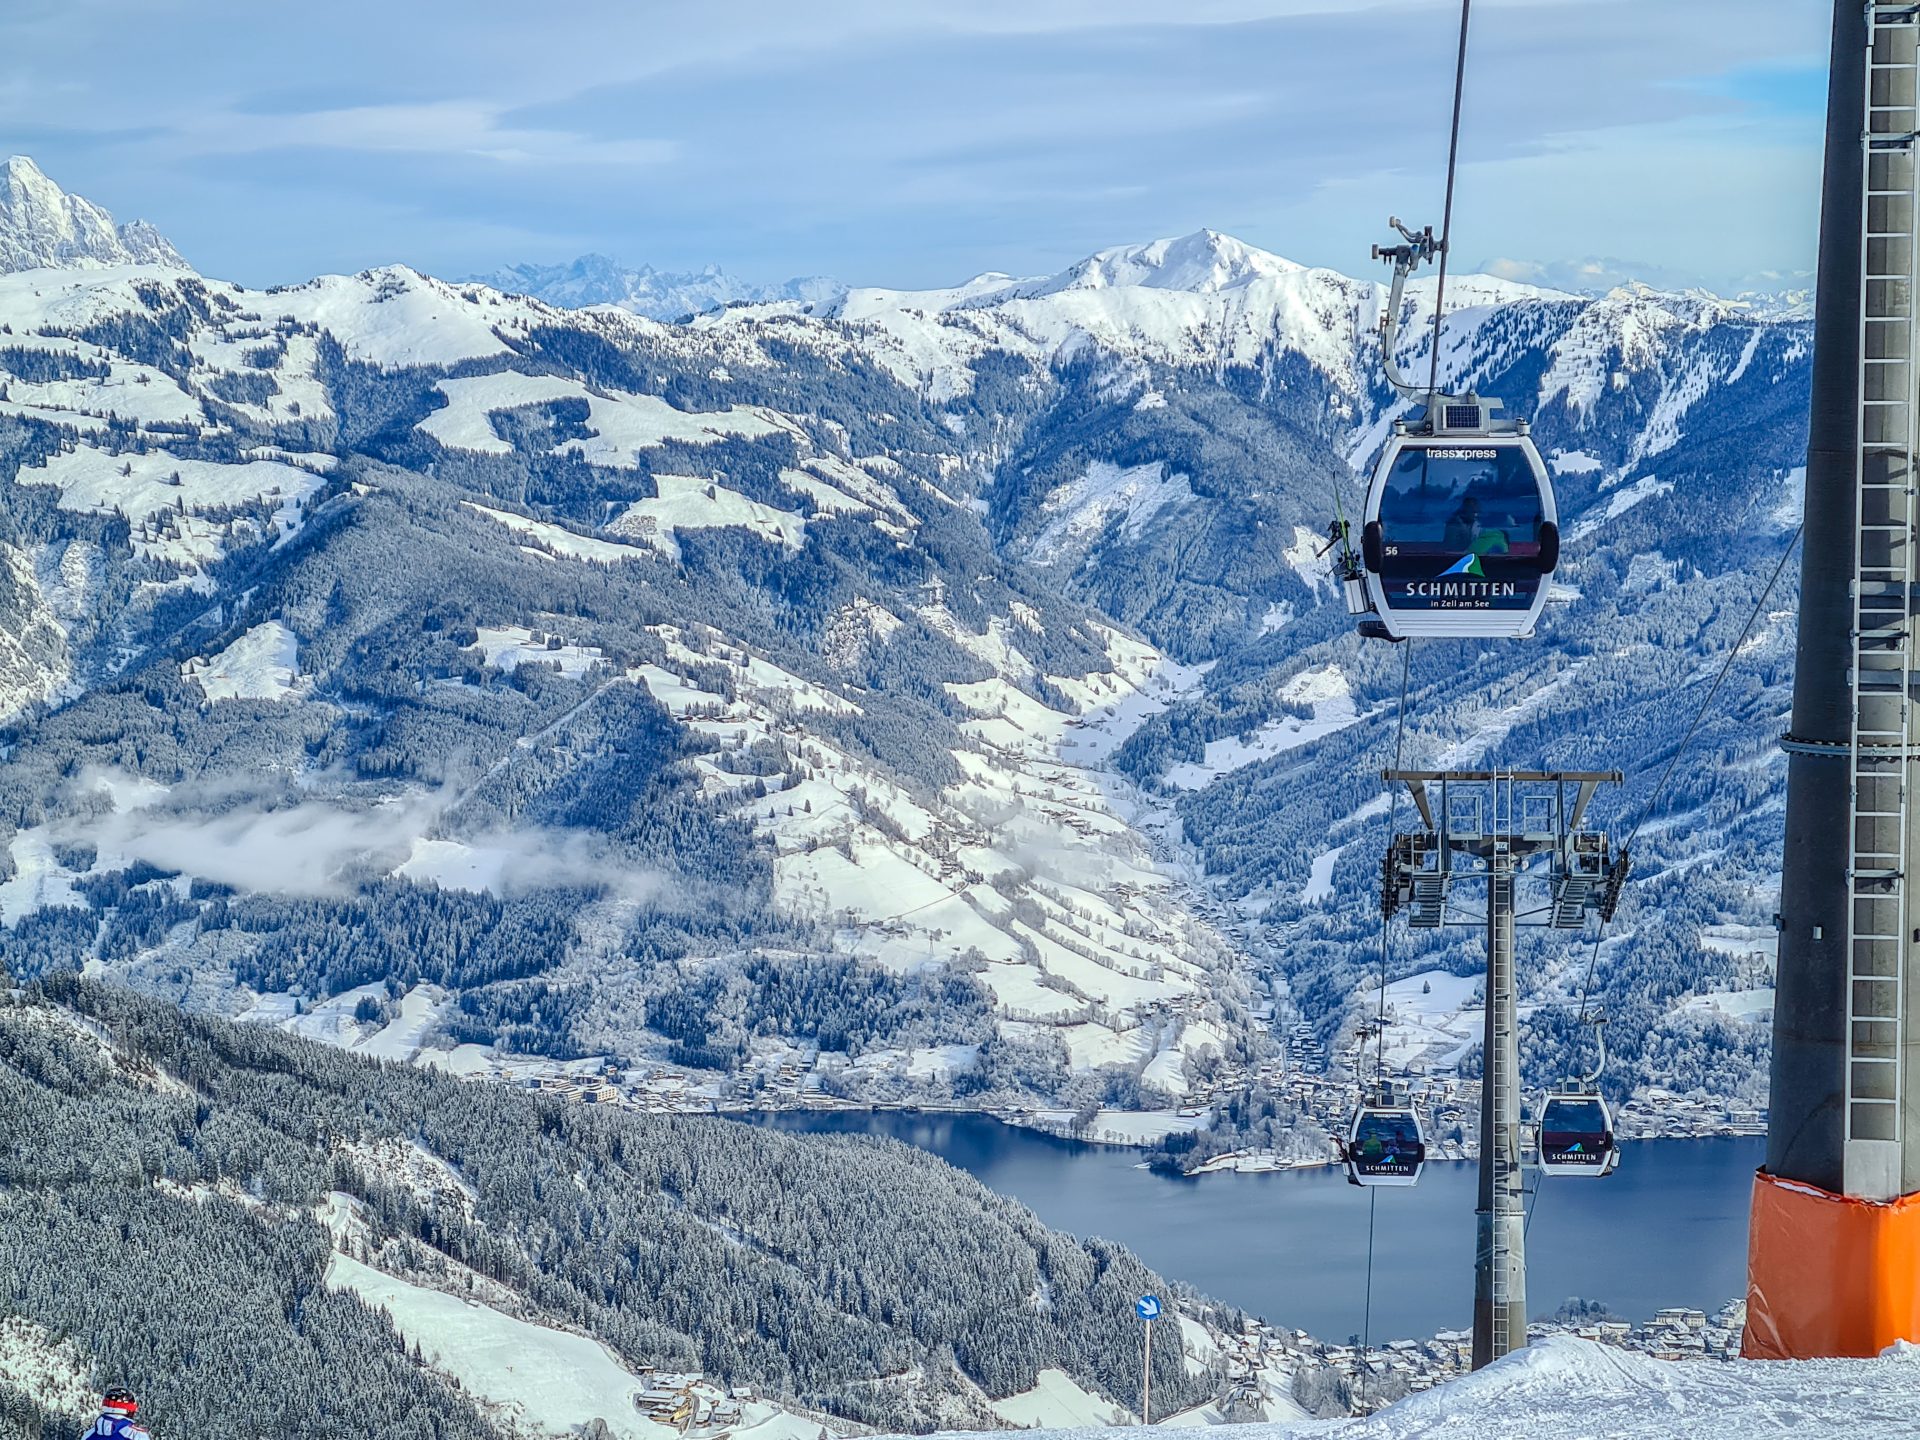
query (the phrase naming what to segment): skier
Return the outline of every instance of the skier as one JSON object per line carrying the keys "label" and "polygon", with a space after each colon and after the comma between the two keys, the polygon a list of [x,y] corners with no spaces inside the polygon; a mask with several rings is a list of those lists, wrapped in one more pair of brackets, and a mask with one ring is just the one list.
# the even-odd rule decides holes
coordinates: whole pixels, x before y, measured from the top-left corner
{"label": "skier", "polygon": [[137,1400],[130,1390],[115,1386],[105,1391],[101,1401],[101,1414],[88,1433],[89,1440],[132,1440],[150,1440],[148,1431],[134,1423],[133,1419],[138,1407]]}

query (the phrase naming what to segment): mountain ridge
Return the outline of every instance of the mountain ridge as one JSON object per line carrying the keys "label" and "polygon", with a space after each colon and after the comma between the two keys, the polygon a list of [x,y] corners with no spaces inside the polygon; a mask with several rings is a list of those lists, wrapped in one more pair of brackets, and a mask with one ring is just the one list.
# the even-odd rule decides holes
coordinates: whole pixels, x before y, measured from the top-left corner
{"label": "mountain ridge", "polygon": [[14,155],[0,172],[0,273],[45,267],[147,265],[190,271],[188,263],[157,229],[143,220],[118,225],[107,211],[83,198],[66,193],[25,156]]}
{"label": "mountain ridge", "polygon": [[508,293],[522,294],[571,309],[608,304],[651,319],[668,321],[737,303],[788,301],[811,303],[836,298],[846,287],[824,276],[798,277],[774,284],[759,284],[735,277],[714,264],[689,272],[665,272],[645,263],[634,269],[603,255],[590,253],[563,264],[517,264],[463,277],[463,283],[482,283]]}
{"label": "mountain ridge", "polygon": [[[1195,243],[1118,247],[1100,282],[1033,295],[992,274],[952,292],[855,291],[835,305],[745,304],[668,326],[610,308],[575,311],[391,267],[260,292],[149,266],[0,277],[5,610],[14,754],[1,778],[0,951],[23,974],[85,962],[186,1003],[300,1027],[351,1048],[508,1075],[524,1055],[621,1054],[657,1095],[692,1069],[688,1103],[755,1093],[1169,1111],[1241,1100],[1311,1150],[1320,1131],[1264,1088],[1294,1019],[1339,1053],[1368,980],[1377,727],[1398,690],[1393,660],[1355,639],[1319,554],[1329,517],[1402,405],[1378,376],[1379,284],[1258,260],[1203,232]],[[1493,752],[1537,763],[1657,752],[1682,695],[1715,667],[1781,544],[1803,445],[1808,327],[1719,301],[1626,288],[1596,300],[1466,278],[1440,332],[1441,374],[1528,412],[1561,488],[1566,594],[1535,640],[1461,661],[1432,646],[1413,658],[1409,752],[1462,764]],[[1765,891],[1777,852],[1784,627],[1771,620],[1736,657],[1725,711],[1700,732],[1726,758],[1675,789],[1704,820],[1648,832],[1603,974],[1622,1086],[1683,1088],[1743,1108],[1764,1092]],[[1577,1037],[1558,1005],[1577,968],[1552,941],[1528,973],[1540,1001],[1529,1063],[1551,1069]],[[1469,1065],[1471,1049],[1407,998],[1406,1063]],[[1471,945],[1434,936],[1395,952],[1410,974],[1472,971]],[[1198,288],[1104,283],[1149,264]],[[1424,367],[1432,328],[1405,329],[1401,363]],[[246,797],[210,814],[197,775]],[[1646,799],[1654,777],[1634,763],[1620,806]]]}

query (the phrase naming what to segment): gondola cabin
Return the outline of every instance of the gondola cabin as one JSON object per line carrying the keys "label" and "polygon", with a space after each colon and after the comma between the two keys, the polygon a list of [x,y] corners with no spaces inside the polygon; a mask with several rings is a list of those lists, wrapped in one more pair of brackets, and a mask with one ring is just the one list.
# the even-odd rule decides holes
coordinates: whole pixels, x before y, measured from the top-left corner
{"label": "gondola cabin", "polygon": [[1539,1164],[1545,1174],[1599,1177],[1610,1174],[1618,1164],[1620,1154],[1610,1112],[1603,1098],[1596,1093],[1550,1094],[1543,1103],[1539,1128]]}
{"label": "gondola cabin", "polygon": [[1427,1154],[1424,1133],[1416,1112],[1408,1107],[1385,1105],[1363,1105],[1355,1114],[1343,1151],[1349,1182],[1361,1186],[1411,1186],[1417,1183]]}
{"label": "gondola cabin", "polygon": [[1361,544],[1369,605],[1388,636],[1514,637],[1530,634],[1544,605],[1559,552],[1557,514],[1547,470],[1523,425],[1496,426],[1488,417],[1496,401],[1448,399],[1437,406],[1436,427],[1397,430],[1385,447],[1368,492]]}

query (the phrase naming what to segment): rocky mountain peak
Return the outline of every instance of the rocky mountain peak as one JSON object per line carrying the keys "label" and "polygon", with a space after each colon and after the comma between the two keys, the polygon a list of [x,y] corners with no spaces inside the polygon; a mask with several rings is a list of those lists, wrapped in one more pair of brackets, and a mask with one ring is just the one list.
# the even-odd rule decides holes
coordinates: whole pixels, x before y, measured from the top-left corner
{"label": "rocky mountain peak", "polygon": [[119,226],[107,211],[84,198],[66,192],[26,156],[11,156],[0,175],[0,273],[47,267],[74,268],[142,264],[191,269],[183,257],[154,227],[142,220]]}

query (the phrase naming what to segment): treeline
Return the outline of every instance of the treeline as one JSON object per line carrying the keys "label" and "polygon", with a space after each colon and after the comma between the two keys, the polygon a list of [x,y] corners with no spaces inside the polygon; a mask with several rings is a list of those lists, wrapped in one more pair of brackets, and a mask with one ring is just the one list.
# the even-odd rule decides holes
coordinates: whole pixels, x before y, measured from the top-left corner
{"label": "treeline", "polygon": [[[1140,1377],[1133,1297],[1172,1288],[1117,1245],[1066,1238],[942,1162],[894,1142],[784,1135],[723,1120],[660,1117],[584,1106],[354,1058],[274,1031],[194,1018],[94,982],[59,976],[0,1005],[0,1102],[16,1120],[1,1145],[0,1305],[73,1340],[100,1368],[145,1393],[158,1436],[243,1433],[271,1436],[492,1433],[452,1388],[422,1374],[386,1321],[323,1284],[330,1244],[312,1209],[331,1190],[363,1200],[383,1257],[414,1255],[419,1274],[463,1265],[511,1288],[542,1314],[600,1337],[629,1365],[691,1366],[885,1428],[928,1428],[967,1399],[963,1375],[996,1397],[1030,1387],[1046,1365],[1118,1399],[1136,1392]],[[352,1160],[352,1148],[385,1140],[418,1145],[446,1163],[475,1197],[469,1207]],[[1171,1409],[1203,1398],[1216,1377],[1190,1376],[1176,1346],[1156,1358],[1154,1385]],[[195,1203],[160,1182],[236,1195]],[[875,1383],[918,1367],[921,1385]]]}
{"label": "treeline", "polygon": [[873,1048],[983,1043],[992,1033],[991,998],[973,976],[940,966],[901,976],[841,956],[778,958],[756,953],[737,965],[705,966],[647,1002],[648,1026],[684,1045],[711,1054],[741,1054],[752,1037],[788,1037],[854,1056]]}

